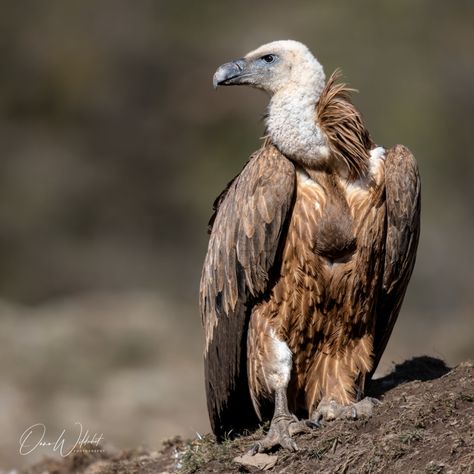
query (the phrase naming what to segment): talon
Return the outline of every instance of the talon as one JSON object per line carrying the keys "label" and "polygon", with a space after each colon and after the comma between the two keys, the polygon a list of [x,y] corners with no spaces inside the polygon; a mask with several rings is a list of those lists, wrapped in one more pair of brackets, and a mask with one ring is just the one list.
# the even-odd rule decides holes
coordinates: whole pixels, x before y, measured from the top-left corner
{"label": "talon", "polygon": [[298,446],[291,436],[308,430],[306,423],[298,421],[296,417],[291,416],[279,416],[272,420],[270,428],[266,436],[260,441],[253,446],[249,452],[250,455],[254,455],[258,452],[260,453],[273,450],[274,448],[281,447],[291,452],[298,451]]}
{"label": "talon", "polygon": [[366,397],[367,400],[371,402],[374,406],[380,406],[384,403],[378,399],[373,397]]}
{"label": "talon", "polygon": [[254,444],[247,453],[248,455],[253,456],[258,453],[260,452],[260,446],[261,446],[259,442],[258,442]]}
{"label": "talon", "polygon": [[315,420],[308,419],[303,422],[310,428],[313,429],[321,428],[322,426],[322,425],[319,418],[319,420]]}
{"label": "talon", "polygon": [[290,452],[294,452],[298,451],[298,447],[295,441],[290,438],[285,438],[282,440],[282,444],[281,444],[283,448],[289,450]]}

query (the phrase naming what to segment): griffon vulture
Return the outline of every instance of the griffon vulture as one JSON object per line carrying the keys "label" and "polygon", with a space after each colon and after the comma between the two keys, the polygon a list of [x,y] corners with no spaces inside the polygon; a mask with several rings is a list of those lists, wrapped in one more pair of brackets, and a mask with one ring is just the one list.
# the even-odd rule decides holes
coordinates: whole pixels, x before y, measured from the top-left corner
{"label": "griffon vulture", "polygon": [[208,407],[212,429],[218,438],[251,428],[263,417],[273,417],[267,436],[254,447],[254,452],[267,450],[279,445],[290,450],[298,449],[291,435],[303,429],[303,424],[342,417],[356,418],[370,413],[375,400],[363,397],[366,384],[376,369],[397,318],[414,265],[420,225],[420,182],[416,162],[411,152],[401,144],[388,149],[375,145],[350,99],[351,90],[339,82],[337,71],[326,81],[322,66],[304,44],[291,40],[272,42],[218,68],[214,76],[214,86],[247,85],[264,90],[270,95],[264,144],[216,200],[210,224],[210,238],[200,285],[200,304],[205,333],[205,375]]}

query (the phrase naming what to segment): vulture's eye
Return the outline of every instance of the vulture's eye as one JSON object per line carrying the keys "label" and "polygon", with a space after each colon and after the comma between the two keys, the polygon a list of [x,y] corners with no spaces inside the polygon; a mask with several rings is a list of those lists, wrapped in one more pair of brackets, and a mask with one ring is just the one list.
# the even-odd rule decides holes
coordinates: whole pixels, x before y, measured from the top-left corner
{"label": "vulture's eye", "polygon": [[261,59],[267,63],[271,63],[274,62],[275,58],[275,56],[271,54],[269,54],[261,57]]}

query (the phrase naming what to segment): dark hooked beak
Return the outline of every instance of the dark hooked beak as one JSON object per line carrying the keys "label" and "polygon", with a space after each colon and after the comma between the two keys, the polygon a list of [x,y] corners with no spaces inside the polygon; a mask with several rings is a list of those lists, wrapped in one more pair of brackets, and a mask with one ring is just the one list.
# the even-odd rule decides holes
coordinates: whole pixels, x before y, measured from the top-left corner
{"label": "dark hooked beak", "polygon": [[242,78],[247,75],[245,73],[246,61],[243,59],[238,59],[231,62],[226,63],[220,66],[215,73],[213,77],[213,85],[215,89],[221,85],[233,85],[242,84]]}

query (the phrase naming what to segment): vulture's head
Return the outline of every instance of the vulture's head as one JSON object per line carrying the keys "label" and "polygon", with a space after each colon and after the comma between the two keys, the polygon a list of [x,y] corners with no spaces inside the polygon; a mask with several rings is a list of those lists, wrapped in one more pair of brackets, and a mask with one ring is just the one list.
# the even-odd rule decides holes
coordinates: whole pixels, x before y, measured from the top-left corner
{"label": "vulture's head", "polygon": [[214,75],[213,81],[214,87],[222,85],[247,85],[264,90],[272,95],[283,91],[299,89],[319,93],[324,88],[325,78],[323,68],[306,46],[299,42],[291,40],[283,40],[268,43],[249,53],[242,58],[226,63],[219,67]]}

